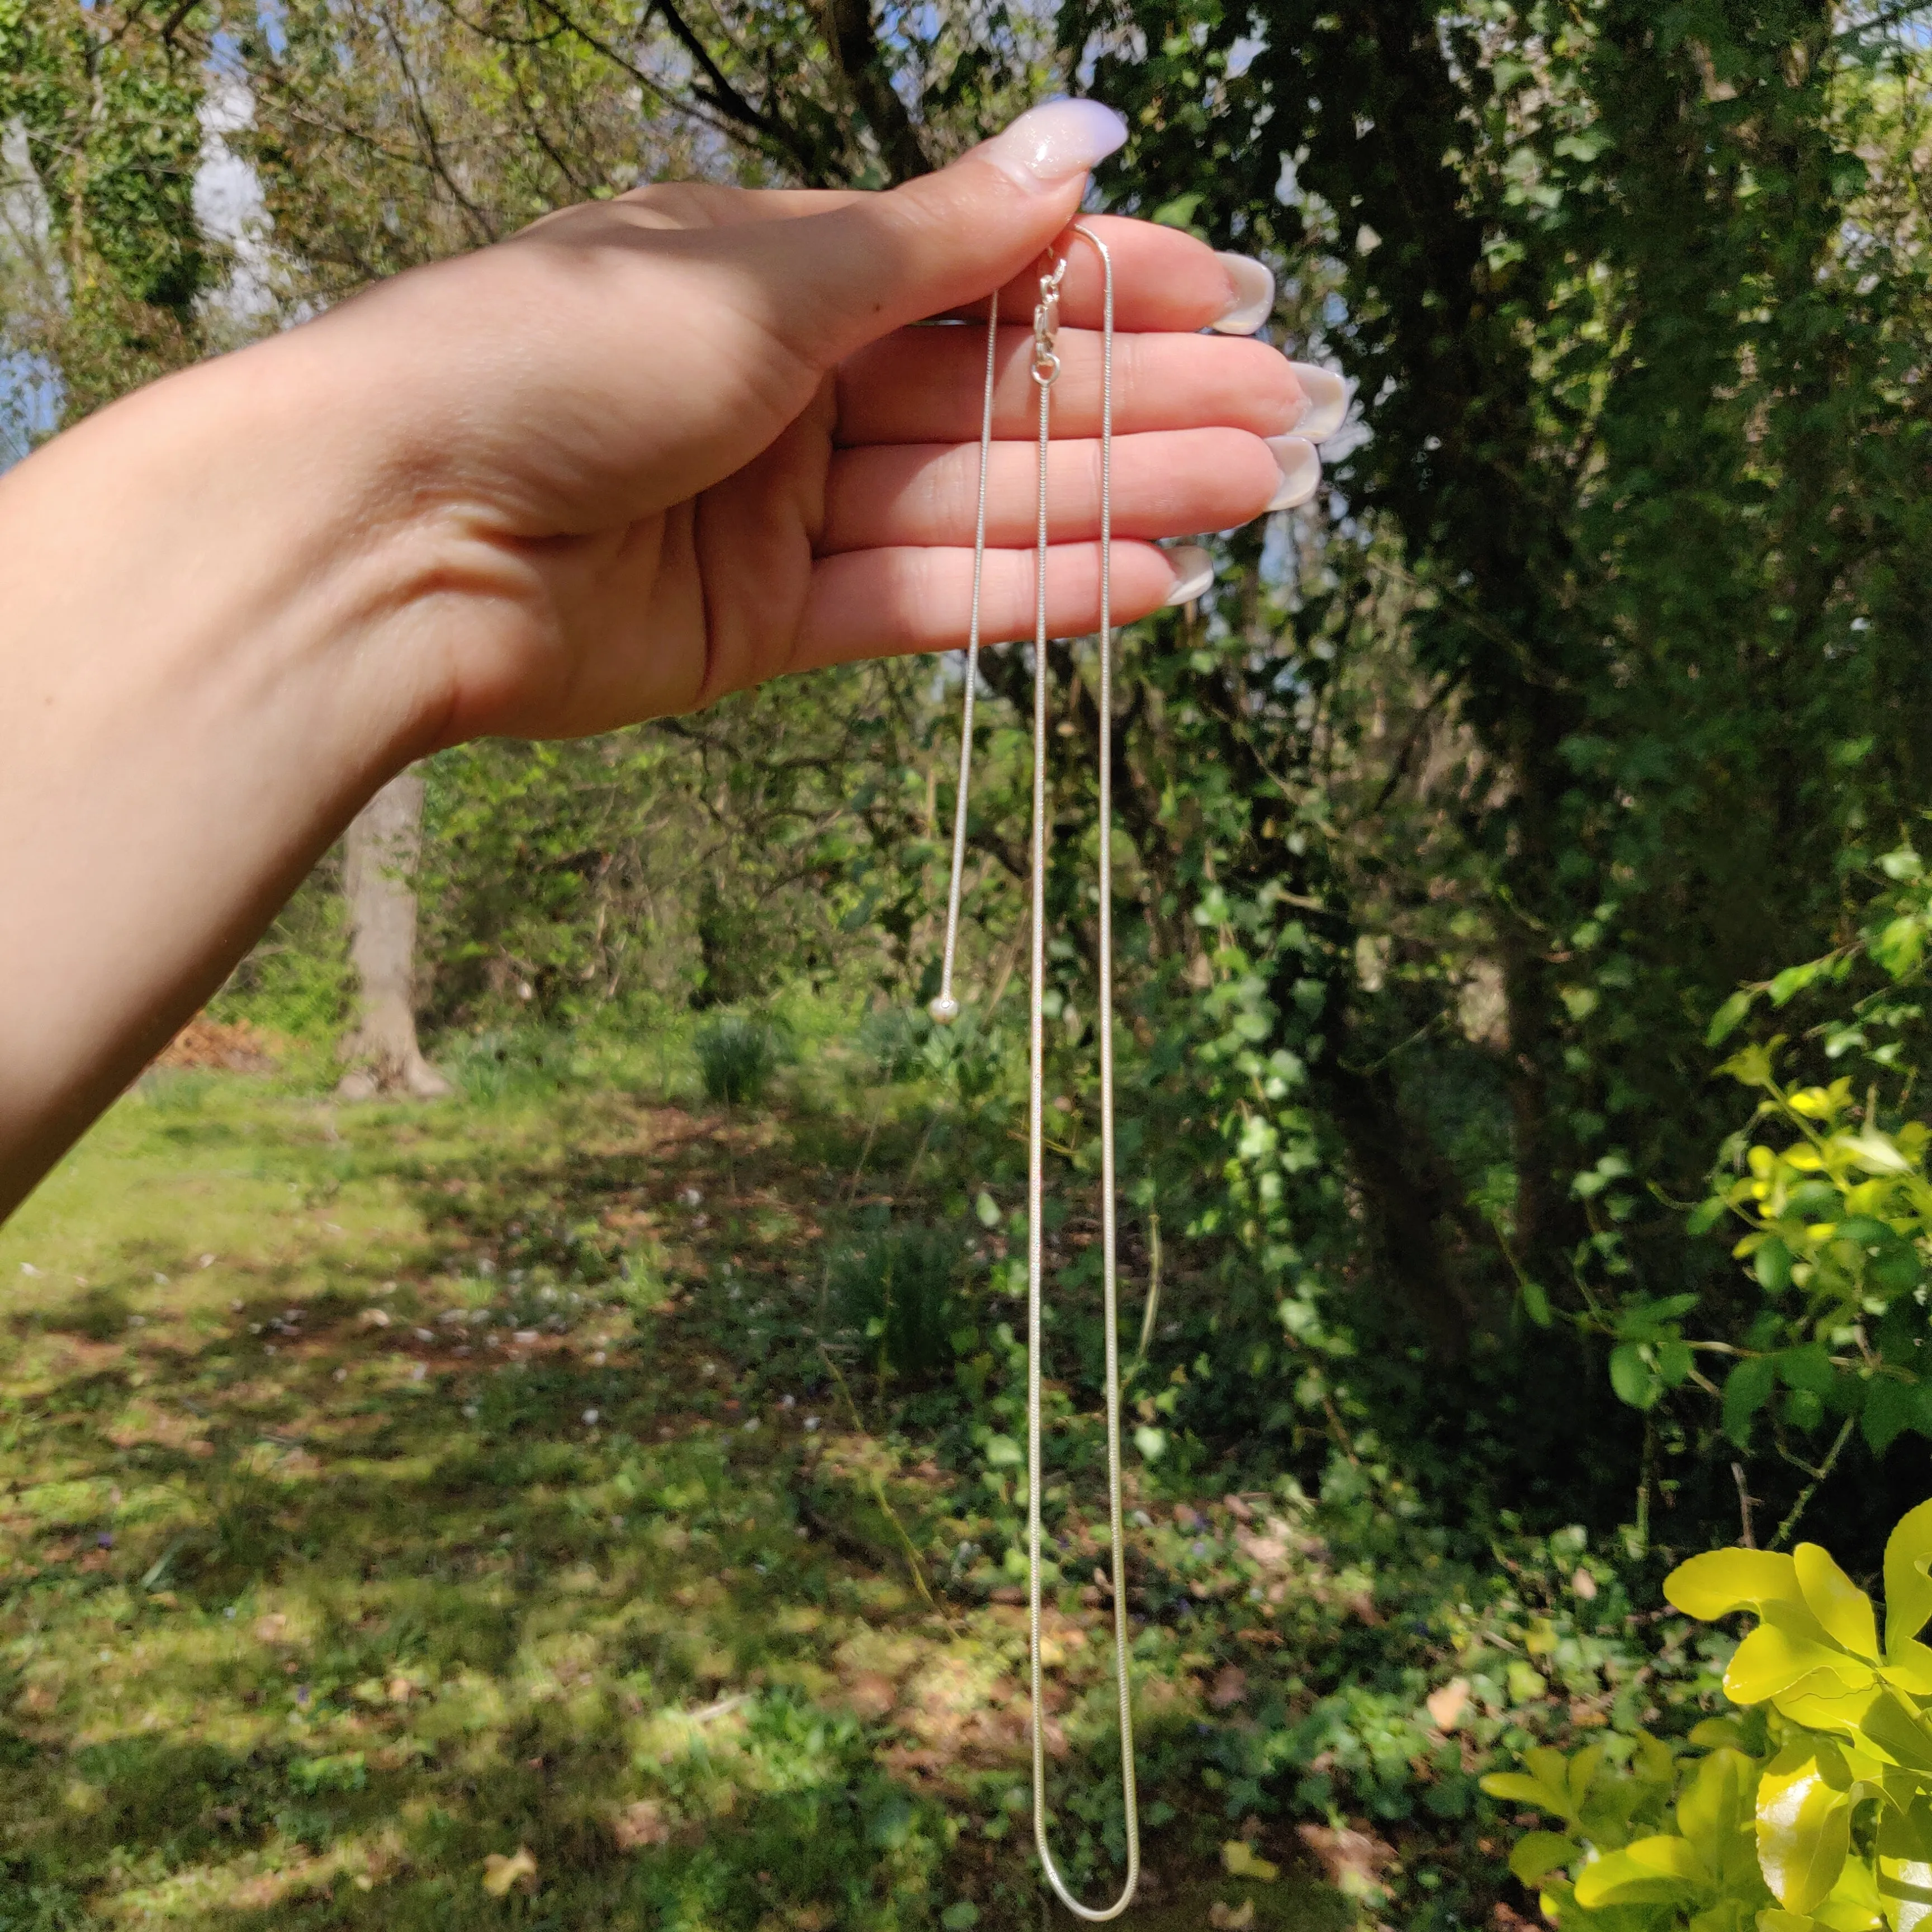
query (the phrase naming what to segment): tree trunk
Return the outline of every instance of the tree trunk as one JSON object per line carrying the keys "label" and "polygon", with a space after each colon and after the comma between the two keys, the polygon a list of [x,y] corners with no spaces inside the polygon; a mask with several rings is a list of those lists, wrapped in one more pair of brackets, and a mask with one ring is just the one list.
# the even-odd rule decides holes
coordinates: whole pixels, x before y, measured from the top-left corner
{"label": "tree trunk", "polygon": [[346,837],[345,878],[352,961],[360,986],[358,1022],[342,1044],[341,1054],[349,1068],[338,1091],[344,1099],[361,1099],[386,1094],[429,1099],[447,1096],[451,1086],[423,1058],[416,1034],[414,1000],[414,962],[418,905],[411,882],[419,854],[425,783],[417,771],[410,770],[383,786],[351,824]]}

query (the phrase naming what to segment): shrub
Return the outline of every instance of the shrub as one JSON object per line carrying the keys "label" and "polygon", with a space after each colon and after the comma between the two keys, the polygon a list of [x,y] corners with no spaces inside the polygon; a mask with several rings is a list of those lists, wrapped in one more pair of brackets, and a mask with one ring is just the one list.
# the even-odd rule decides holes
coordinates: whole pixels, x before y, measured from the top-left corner
{"label": "shrub", "polygon": [[1540,1810],[1562,1827],[1527,1832],[1512,1849],[1511,1870],[1540,1891],[1545,1917],[1570,1932],[1874,1932],[1883,1924],[1910,1932],[1932,1906],[1932,1648],[1917,1640],[1932,1612],[1932,1503],[1925,1503],[1897,1524],[1886,1547],[1884,1642],[1870,1601],[1820,1546],[1801,1544],[1793,1554],[1731,1548],[1690,1558],[1665,1580],[1666,1599],[1684,1614],[1705,1622],[1747,1609],[1760,1620],[1730,1658],[1724,1688],[1747,1716],[1708,1719],[1690,1732],[1687,1750],[1641,1735],[1625,1756],[1597,1744],[1567,1756],[1556,1750],[1530,1750],[1523,1771],[1492,1774],[1481,1782],[1489,1796]]}
{"label": "shrub", "polygon": [[948,1231],[926,1228],[886,1228],[861,1246],[848,1250],[834,1258],[830,1280],[832,1305],[837,1324],[863,1337],[864,1357],[886,1374],[908,1382],[925,1381],[937,1372],[948,1359],[956,1310],[956,1280],[961,1259],[960,1244]]}
{"label": "shrub", "polygon": [[699,1030],[693,1041],[704,1092],[712,1102],[731,1105],[756,1105],[762,1098],[779,1063],[777,1039],[768,1022],[741,1016],[728,1015],[711,1022]]}

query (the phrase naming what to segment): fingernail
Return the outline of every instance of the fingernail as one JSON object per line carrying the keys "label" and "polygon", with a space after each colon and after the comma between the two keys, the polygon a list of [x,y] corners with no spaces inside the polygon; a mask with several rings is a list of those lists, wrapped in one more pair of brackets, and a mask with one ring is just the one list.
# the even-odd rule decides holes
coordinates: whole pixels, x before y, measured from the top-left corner
{"label": "fingernail", "polygon": [[1035,190],[1054,186],[1087,172],[1125,143],[1129,130],[1124,120],[1111,108],[1089,99],[1061,99],[1046,103],[1027,111],[982,147],[981,153],[1022,186]]}
{"label": "fingernail", "polygon": [[1319,488],[1322,472],[1319,456],[1312,442],[1299,434],[1267,438],[1268,446],[1276,460],[1281,474],[1281,484],[1266,507],[1269,512],[1295,508],[1311,500]]}
{"label": "fingernail", "polygon": [[1348,410],[1348,392],[1346,381],[1337,372],[1319,366],[1291,360],[1289,366],[1307,400],[1307,410],[1295,426],[1298,435],[1318,442],[1335,434],[1342,426]]}
{"label": "fingernail", "polygon": [[1175,579],[1164,602],[1168,608],[1195,602],[1213,584],[1214,574],[1213,560],[1210,553],[1199,546],[1183,545],[1168,549],[1166,553]]}
{"label": "fingernail", "polygon": [[1228,308],[1210,326],[1215,332],[1237,335],[1251,334],[1266,322],[1273,310],[1276,284],[1272,272],[1260,260],[1235,253],[1220,253],[1217,258],[1228,271],[1232,287]]}

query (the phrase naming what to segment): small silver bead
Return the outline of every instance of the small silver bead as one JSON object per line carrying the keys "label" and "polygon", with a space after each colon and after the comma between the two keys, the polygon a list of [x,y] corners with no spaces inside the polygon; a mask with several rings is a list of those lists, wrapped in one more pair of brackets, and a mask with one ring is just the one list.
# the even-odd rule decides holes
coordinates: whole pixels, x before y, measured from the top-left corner
{"label": "small silver bead", "polygon": [[934,998],[928,1004],[928,1010],[930,1016],[935,1024],[943,1026],[950,1025],[956,1019],[960,1011],[958,1001],[949,995],[941,995]]}

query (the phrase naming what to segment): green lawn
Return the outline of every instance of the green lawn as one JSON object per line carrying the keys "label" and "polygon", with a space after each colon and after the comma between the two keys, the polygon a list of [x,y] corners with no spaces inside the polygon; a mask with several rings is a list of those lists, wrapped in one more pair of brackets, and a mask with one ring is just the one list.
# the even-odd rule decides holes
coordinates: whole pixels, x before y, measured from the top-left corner
{"label": "green lawn", "polygon": [[[0,1926],[743,1928],[746,1929],[1040,1924],[1024,1808],[1024,1612],[963,1539],[952,1477],[916,1436],[892,1433],[868,1379],[835,1378],[822,1348],[826,1243],[854,1190],[856,1149],[782,1112],[726,1120],[612,1095],[553,1094],[415,1108],[338,1106],[236,1076],[154,1076],[122,1102],[0,1235],[11,1344],[0,1384]],[[1352,1908],[1292,1868],[1266,1885],[1222,1875],[1222,1812],[1160,1781],[1163,1739],[1192,1734],[1220,1659],[1169,1646],[1143,1673],[1151,1874],[1144,1926],[1345,1924]],[[1107,1876],[1109,1645],[1097,1590],[1063,1590],[1049,1619],[1058,1784],[1098,1894]],[[1257,1848],[1286,1863],[1293,1835],[1276,1826]]]}

